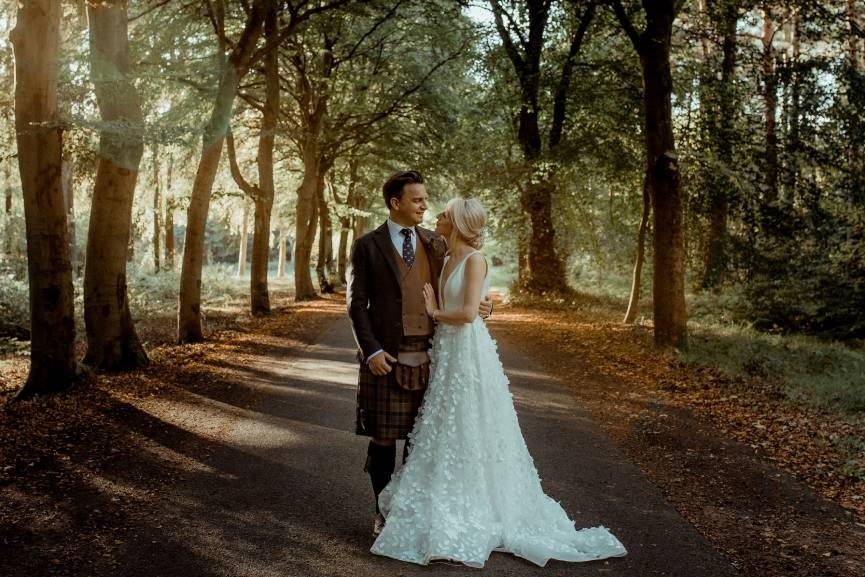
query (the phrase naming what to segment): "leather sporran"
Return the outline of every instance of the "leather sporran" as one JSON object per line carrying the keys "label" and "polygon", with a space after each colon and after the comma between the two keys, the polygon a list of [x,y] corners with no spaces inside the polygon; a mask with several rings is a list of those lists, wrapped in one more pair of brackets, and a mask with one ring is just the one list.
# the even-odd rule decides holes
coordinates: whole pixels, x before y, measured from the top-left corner
{"label": "leather sporran", "polygon": [[429,377],[429,363],[416,367],[409,367],[398,363],[394,365],[395,373],[395,377],[398,385],[403,389],[412,391],[422,389],[428,385]]}
{"label": "leather sporran", "polygon": [[405,336],[401,341],[397,357],[397,362],[393,366],[395,379],[398,385],[405,390],[416,391],[424,388],[428,385],[429,377],[429,367],[430,359],[427,351],[429,346],[430,336]]}

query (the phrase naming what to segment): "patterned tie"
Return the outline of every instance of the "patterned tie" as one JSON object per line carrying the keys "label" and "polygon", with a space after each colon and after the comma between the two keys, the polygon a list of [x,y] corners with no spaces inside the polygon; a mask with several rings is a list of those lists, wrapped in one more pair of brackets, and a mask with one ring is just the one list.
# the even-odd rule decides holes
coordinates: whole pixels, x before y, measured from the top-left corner
{"label": "patterned tie", "polygon": [[400,231],[404,236],[402,251],[402,256],[408,268],[413,266],[415,255],[411,240],[411,237],[413,230],[409,228],[405,228]]}

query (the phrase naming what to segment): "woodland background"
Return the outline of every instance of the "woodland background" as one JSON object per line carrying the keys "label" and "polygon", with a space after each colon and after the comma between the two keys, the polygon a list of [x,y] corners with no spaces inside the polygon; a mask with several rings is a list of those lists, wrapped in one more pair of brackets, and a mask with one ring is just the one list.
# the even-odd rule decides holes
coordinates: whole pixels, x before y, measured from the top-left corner
{"label": "woodland background", "polygon": [[[426,174],[436,204],[456,195],[478,196],[491,209],[491,244],[502,281],[532,295],[566,295],[571,289],[633,300],[626,321],[635,321],[640,293],[655,301],[641,308],[643,320],[654,318],[658,344],[684,343],[686,318],[723,329],[815,336],[855,345],[865,336],[865,208],[863,7],[855,0],[815,2],[684,1],[626,5],[616,2],[299,2],[176,1],[91,3],[79,2],[30,2],[16,15],[16,2],[3,2],[0,17],[0,81],[3,85],[0,149],[3,195],[0,326],[4,338],[25,341],[31,336],[25,201],[21,144],[42,158],[32,186],[50,189],[65,206],[44,229],[69,251],[39,250],[37,268],[52,269],[64,302],[50,320],[36,307],[56,366],[46,371],[57,389],[72,370],[69,328],[52,330],[83,314],[90,346],[84,363],[99,368],[130,368],[146,360],[130,318],[178,307],[178,342],[201,340],[201,309],[241,286],[230,277],[248,275],[251,313],[268,312],[270,283],[304,300],[343,284],[350,242],[384,218],[379,183],[393,170],[412,166]],[[23,39],[17,65],[45,73],[43,90],[56,90],[56,107],[38,119],[63,145],[48,159],[42,141],[16,144],[15,109],[27,115],[29,88],[14,85],[16,61],[10,41],[17,18],[20,35],[39,39],[30,55]]]}
{"label": "woodland background", "polygon": [[[819,413],[842,428],[826,442],[838,455],[839,483],[860,487],[865,478],[865,350],[865,4],[860,0],[786,1],[694,0],[646,2],[580,1],[255,0],[25,1],[0,3],[0,183],[4,199],[0,228],[0,364],[7,396],[21,399],[65,389],[93,372],[123,372],[147,365],[149,344],[136,333],[136,325],[157,319],[172,324],[177,344],[206,340],[209,316],[238,303],[253,316],[269,314],[273,298],[308,299],[343,289],[351,242],[385,219],[379,187],[391,171],[412,168],[424,173],[432,199],[428,225],[447,199],[458,195],[479,197],[491,213],[487,250],[494,260],[495,286],[509,301],[542,310],[588,310],[596,306],[636,327],[652,330],[655,343],[689,365],[707,367],[729,378],[779,387],[787,404]],[[847,492],[847,506],[861,506],[862,495]],[[30,359],[26,380],[11,369]]]}

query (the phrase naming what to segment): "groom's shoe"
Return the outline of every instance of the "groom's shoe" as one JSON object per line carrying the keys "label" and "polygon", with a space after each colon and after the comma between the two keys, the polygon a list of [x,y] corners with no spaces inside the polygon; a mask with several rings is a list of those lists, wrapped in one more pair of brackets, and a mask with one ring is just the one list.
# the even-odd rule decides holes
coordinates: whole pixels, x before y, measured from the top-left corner
{"label": "groom's shoe", "polygon": [[377,537],[382,531],[385,523],[385,519],[381,513],[376,513],[374,520],[373,533],[372,531],[373,537]]}

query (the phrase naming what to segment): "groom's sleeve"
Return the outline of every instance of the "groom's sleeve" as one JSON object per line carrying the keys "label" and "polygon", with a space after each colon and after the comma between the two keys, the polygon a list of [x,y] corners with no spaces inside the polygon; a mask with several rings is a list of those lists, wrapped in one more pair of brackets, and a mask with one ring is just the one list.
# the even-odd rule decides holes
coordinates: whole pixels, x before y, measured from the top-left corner
{"label": "groom's sleeve", "polygon": [[374,335],[368,310],[369,301],[367,268],[368,262],[366,244],[360,240],[354,244],[351,257],[351,274],[349,282],[350,296],[348,306],[348,311],[354,336],[365,360],[369,360],[370,356],[383,348]]}

